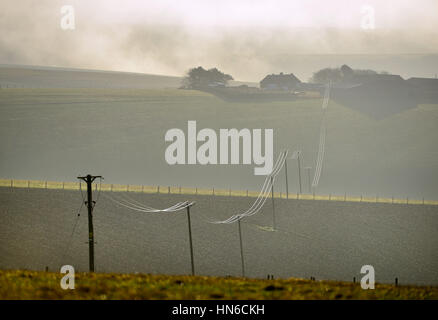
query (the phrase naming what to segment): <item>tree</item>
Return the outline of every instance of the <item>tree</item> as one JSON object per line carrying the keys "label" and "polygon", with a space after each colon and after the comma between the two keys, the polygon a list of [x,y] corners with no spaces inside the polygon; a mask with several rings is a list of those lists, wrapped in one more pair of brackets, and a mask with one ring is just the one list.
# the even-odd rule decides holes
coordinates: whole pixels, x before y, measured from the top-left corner
{"label": "tree", "polygon": [[182,87],[188,89],[193,89],[206,87],[211,86],[226,86],[229,80],[233,80],[233,77],[220,71],[216,68],[212,68],[208,70],[204,69],[203,67],[199,66],[200,67],[190,69],[185,76],[182,81]]}
{"label": "tree", "polygon": [[[352,77],[357,76],[376,75],[380,73],[376,71],[369,69],[351,69],[348,65],[344,65],[339,68],[328,68],[322,69],[314,73],[313,74],[309,81],[315,83],[328,83],[329,81],[333,82],[337,82],[343,79],[348,79]],[[380,74],[389,74],[389,73],[383,70]]]}
{"label": "tree", "polygon": [[342,78],[342,74],[340,69],[338,68],[326,68],[318,71],[314,73],[310,80],[310,82],[317,83],[328,83],[329,81],[336,82],[340,81]]}

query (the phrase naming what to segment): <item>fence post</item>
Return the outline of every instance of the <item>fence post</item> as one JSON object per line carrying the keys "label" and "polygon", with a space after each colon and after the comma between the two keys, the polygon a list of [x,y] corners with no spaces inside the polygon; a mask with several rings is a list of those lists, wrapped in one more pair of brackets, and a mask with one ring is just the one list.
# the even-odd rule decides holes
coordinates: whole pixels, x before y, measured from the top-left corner
{"label": "fence post", "polygon": [[170,194],[170,186],[168,186],[168,194]]}
{"label": "fence post", "polygon": [[159,195],[160,190],[160,186],[157,186],[157,192]]}

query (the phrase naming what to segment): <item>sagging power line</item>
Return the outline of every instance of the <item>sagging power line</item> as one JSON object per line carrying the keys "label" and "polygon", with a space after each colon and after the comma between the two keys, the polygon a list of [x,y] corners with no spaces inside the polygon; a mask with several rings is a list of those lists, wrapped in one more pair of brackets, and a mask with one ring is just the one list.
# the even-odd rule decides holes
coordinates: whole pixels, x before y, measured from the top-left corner
{"label": "sagging power line", "polygon": [[[274,187],[275,179],[285,164],[289,150],[283,150],[280,154],[270,175],[267,176],[258,197],[251,207],[243,213],[237,214],[223,221],[217,221],[212,223],[219,223],[230,224],[238,221],[238,226],[242,267],[242,275],[245,275],[243,248],[242,233],[240,222],[244,217],[252,216],[261,210],[270,194],[272,198],[272,204],[273,224],[272,229],[274,232],[276,227],[275,218]],[[142,203],[133,199],[126,199],[116,198],[103,193],[104,196],[118,205],[133,211],[145,213],[174,213],[184,209],[187,209],[187,215],[190,251],[191,266],[192,276],[195,272],[192,235],[191,225],[190,208],[196,203],[193,201],[187,201],[179,202],[165,209],[158,209]],[[94,235],[92,213],[95,203],[92,199],[92,184],[96,178],[103,178],[100,176],[94,176],[89,175],[82,177],[77,177],[87,183],[87,188],[88,200],[86,203],[88,207],[89,235],[89,258],[90,272],[94,272]]]}
{"label": "sagging power line", "polygon": [[318,152],[317,161],[315,168],[314,179],[313,177],[312,187],[314,188],[318,186],[321,174],[324,157],[325,152],[326,130],[326,112],[330,98],[331,83],[328,83],[325,90],[323,103],[322,106],[323,115],[322,116],[320,128],[320,136]]}
{"label": "sagging power line", "polygon": [[193,243],[192,236],[191,223],[190,208],[196,203],[193,201],[187,201],[179,202],[174,205],[164,209],[157,209],[147,205],[141,203],[133,199],[128,200],[124,199],[116,199],[107,195],[103,194],[106,198],[123,207],[137,212],[158,214],[161,213],[174,213],[186,209],[187,213],[188,230],[189,240],[189,244],[191,267],[191,271],[192,275],[195,275],[195,269],[193,249]]}
{"label": "sagging power line", "polygon": [[257,198],[253,204],[249,209],[242,213],[236,214],[225,220],[212,222],[212,223],[223,224],[228,224],[236,222],[241,219],[245,217],[251,216],[255,214],[260,211],[272,191],[272,186],[274,183],[275,179],[283,167],[289,150],[285,150],[280,153],[278,158],[270,175],[267,176],[260,192]]}

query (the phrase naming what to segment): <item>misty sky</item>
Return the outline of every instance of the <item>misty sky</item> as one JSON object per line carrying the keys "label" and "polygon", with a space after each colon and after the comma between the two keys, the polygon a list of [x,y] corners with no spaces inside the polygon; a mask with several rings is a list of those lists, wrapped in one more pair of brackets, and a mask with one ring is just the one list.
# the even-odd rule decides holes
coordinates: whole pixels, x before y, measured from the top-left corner
{"label": "misty sky", "polygon": [[[318,64],[318,55],[348,55],[358,69],[372,67],[373,59],[351,59],[352,55],[438,54],[438,0],[385,0],[353,1],[349,0],[261,1],[199,0],[193,1],[73,0],[69,1],[49,0],[1,0],[0,5],[0,64],[25,64],[139,72],[155,74],[181,75],[192,66],[218,67],[238,79],[258,81],[264,74],[281,71],[298,73],[300,77],[308,77]],[[75,6],[76,29],[65,31],[60,28],[61,7],[66,4]],[[363,6],[369,6],[375,10],[375,29],[365,31],[360,27],[364,17]],[[396,64],[381,62],[389,59],[381,58],[377,68],[406,74],[416,72],[403,69],[398,65],[407,64],[406,59]],[[324,58],[320,65],[335,66],[342,60]],[[425,71],[429,61],[422,61]]]}

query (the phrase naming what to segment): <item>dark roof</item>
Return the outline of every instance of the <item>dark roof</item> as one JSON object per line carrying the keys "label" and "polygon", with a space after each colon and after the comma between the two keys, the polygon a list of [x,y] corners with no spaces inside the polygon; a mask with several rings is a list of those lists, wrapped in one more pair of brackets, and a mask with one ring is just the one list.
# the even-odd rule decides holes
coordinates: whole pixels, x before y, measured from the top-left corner
{"label": "dark roof", "polygon": [[340,69],[342,73],[343,76],[346,77],[352,76],[354,74],[354,70],[350,67],[349,66],[344,64],[345,65],[342,65]]}
{"label": "dark roof", "polygon": [[430,88],[438,88],[438,79],[436,78],[421,78],[414,77],[410,78],[406,81],[413,85],[425,87]]}
{"label": "dark roof", "polygon": [[301,83],[301,82],[293,73],[289,74],[285,74],[281,73],[279,74],[274,74],[268,75],[261,81],[260,82],[261,85],[273,84],[282,85],[296,85],[297,83]]}
{"label": "dark roof", "polygon": [[400,75],[386,74],[355,74],[350,77],[344,79],[343,81],[349,83],[360,84],[372,82],[383,82],[381,81],[390,82],[397,82],[401,83],[405,81]]}

